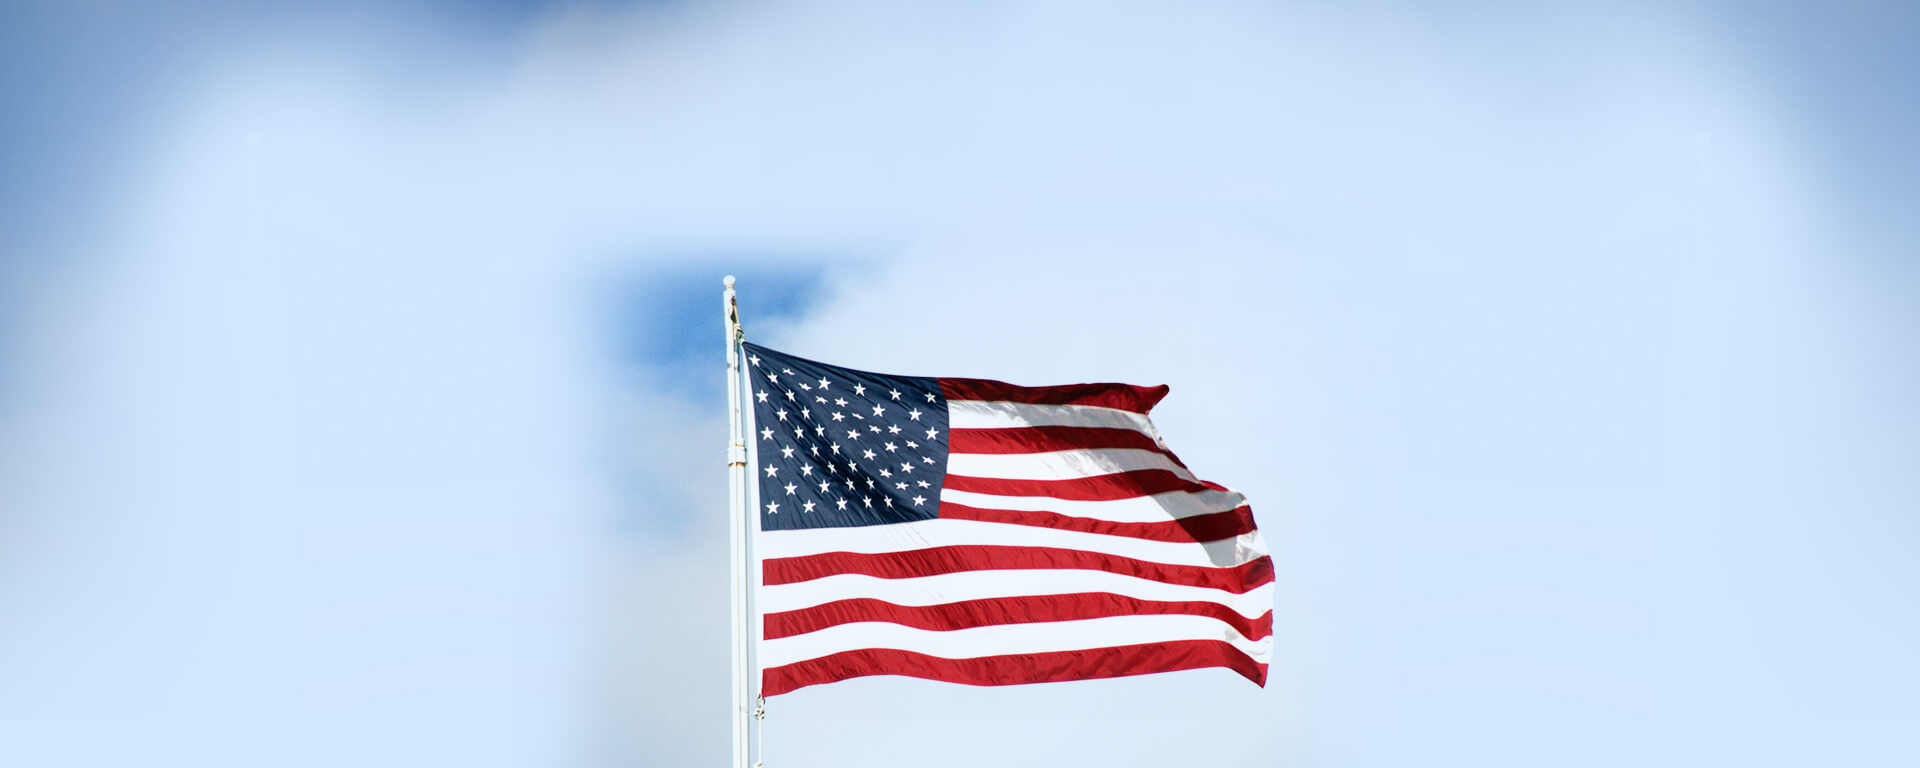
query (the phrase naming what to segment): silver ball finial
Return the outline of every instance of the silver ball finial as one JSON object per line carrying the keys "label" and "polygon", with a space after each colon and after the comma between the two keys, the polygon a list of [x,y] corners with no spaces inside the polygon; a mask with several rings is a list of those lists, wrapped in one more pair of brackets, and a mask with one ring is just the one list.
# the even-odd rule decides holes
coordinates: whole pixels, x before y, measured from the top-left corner
{"label": "silver ball finial", "polygon": [[732,275],[726,275],[723,280],[725,287],[729,289],[733,288],[735,284],[735,277]]}

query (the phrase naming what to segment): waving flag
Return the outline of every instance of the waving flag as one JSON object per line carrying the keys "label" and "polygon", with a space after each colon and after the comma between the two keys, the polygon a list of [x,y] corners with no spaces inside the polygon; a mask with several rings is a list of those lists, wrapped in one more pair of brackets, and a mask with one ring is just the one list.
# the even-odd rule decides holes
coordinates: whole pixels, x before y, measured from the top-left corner
{"label": "waving flag", "polygon": [[831,366],[746,343],[760,526],[754,542],[762,582],[755,598],[764,629],[759,652],[763,696],[865,675],[900,675],[975,685],[1022,684],[1226,667],[1263,686],[1271,653],[1272,567],[1244,496],[1196,477],[1163,444],[1146,414],[1169,390],[1120,384],[1021,387],[988,380],[891,376]]}

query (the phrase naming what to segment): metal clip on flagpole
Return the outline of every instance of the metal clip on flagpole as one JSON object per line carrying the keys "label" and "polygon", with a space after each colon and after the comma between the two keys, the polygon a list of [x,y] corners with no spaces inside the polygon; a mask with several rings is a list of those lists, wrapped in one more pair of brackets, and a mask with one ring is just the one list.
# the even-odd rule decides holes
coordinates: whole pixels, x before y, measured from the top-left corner
{"label": "metal clip on flagpole", "polygon": [[740,347],[745,335],[739,321],[733,275],[725,276],[724,307],[726,331],[730,436],[727,458],[729,471],[729,499],[732,689],[732,766],[743,768],[753,765],[754,739],[758,720],[764,716],[763,700],[753,697],[750,660],[751,644],[750,586],[747,493],[747,451],[743,428]]}

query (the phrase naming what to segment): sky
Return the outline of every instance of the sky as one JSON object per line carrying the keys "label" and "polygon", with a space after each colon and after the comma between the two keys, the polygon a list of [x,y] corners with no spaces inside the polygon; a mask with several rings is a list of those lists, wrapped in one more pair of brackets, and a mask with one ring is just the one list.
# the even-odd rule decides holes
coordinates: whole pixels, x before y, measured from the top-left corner
{"label": "sky", "polygon": [[749,339],[806,357],[897,374],[1171,385],[1154,421],[1197,474],[1246,493],[1276,561],[1275,657],[1264,690],[1222,670],[1005,689],[872,677],[776,696],[764,728],[768,766],[1056,764],[1269,766],[1910,765],[1920,762],[1920,515],[1920,231],[1909,214],[1920,199],[1920,12],[1896,3],[1362,3],[350,2],[10,3],[0,10],[0,700],[0,765],[687,766],[727,760],[726,545],[720,277],[736,274]]}

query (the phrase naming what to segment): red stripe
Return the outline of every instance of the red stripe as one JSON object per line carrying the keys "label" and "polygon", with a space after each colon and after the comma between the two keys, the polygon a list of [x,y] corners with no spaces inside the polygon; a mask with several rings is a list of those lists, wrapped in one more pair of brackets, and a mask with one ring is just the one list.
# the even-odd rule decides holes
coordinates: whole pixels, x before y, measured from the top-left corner
{"label": "red stripe", "polygon": [[1165,469],[1146,469],[1090,477],[1059,480],[1043,480],[972,477],[948,474],[944,482],[945,489],[1006,496],[1035,496],[1084,501],[1101,501],[1126,499],[1174,491],[1227,490],[1218,485],[1190,480]]}
{"label": "red stripe", "polygon": [[1056,652],[950,659],[894,649],[865,649],[838,653],[764,670],[761,696],[773,696],[808,686],[872,675],[897,675],[980,686],[1023,684],[1140,675],[1210,667],[1225,667],[1264,687],[1268,667],[1222,640],[1182,640],[1169,642]]}
{"label": "red stripe", "polygon": [[765,639],[770,640],[799,635],[837,625],[861,622],[887,622],[925,630],[946,631],[983,626],[1079,620],[1132,615],[1192,615],[1214,618],[1230,626],[1252,641],[1270,636],[1272,629],[1272,611],[1253,619],[1248,618],[1219,603],[1200,601],[1151,601],[1108,593],[1080,593],[979,599],[927,606],[904,606],[868,598],[842,600],[807,608],[765,615]]}
{"label": "red stripe", "polygon": [[950,400],[1005,401],[1042,405],[1078,405],[1108,407],[1144,414],[1168,394],[1169,388],[1164,385],[1148,387],[1116,383],[1101,383],[1035,387],[1025,387],[992,380],[961,378],[940,378],[943,395]]}
{"label": "red stripe", "polygon": [[984,509],[942,501],[937,515],[942,518],[1013,524],[1170,542],[1207,542],[1231,538],[1253,531],[1256,527],[1249,507],[1244,505],[1232,510],[1163,521],[1126,523],[1068,516],[1051,512],[1016,510]]}
{"label": "red stripe", "polygon": [[1215,567],[1164,564],[1102,553],[1058,548],[985,545],[958,545],[884,553],[858,553],[838,552],[763,560],[763,583],[769,586],[802,582],[841,574],[859,574],[891,579],[911,578],[975,570],[1015,570],[1070,569],[1104,571],[1162,582],[1243,593],[1273,580],[1271,558],[1264,557],[1237,566]]}
{"label": "red stripe", "polygon": [[1166,452],[1153,438],[1137,430],[1118,428],[1055,426],[1009,428],[962,428],[949,430],[949,451],[956,454],[1021,454],[1071,450],[1100,449],[1141,449]]}

